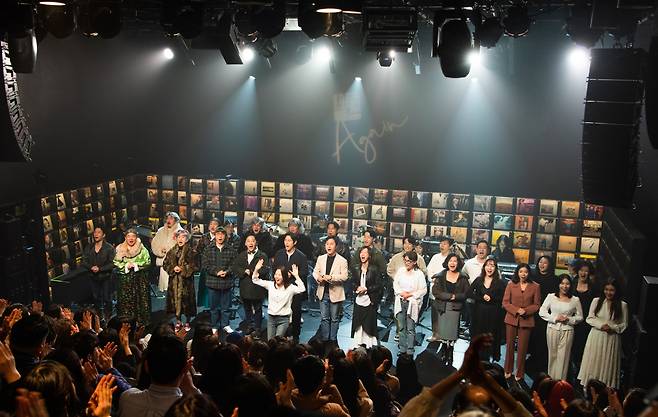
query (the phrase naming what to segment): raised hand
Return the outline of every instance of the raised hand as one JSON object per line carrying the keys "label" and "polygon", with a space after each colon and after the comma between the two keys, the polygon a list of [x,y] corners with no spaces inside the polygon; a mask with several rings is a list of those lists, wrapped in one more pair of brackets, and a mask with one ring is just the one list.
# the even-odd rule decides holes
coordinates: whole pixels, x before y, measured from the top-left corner
{"label": "raised hand", "polygon": [[85,379],[87,383],[90,387],[94,386],[99,375],[98,371],[95,365],[90,361],[83,361],[83,371]]}
{"label": "raised hand", "polygon": [[128,355],[133,354],[130,350],[130,341],[129,337],[130,331],[131,329],[129,324],[127,323],[123,323],[119,332],[119,339],[121,346],[124,350],[124,352]]}
{"label": "raised hand", "polygon": [[113,358],[116,353],[118,350],[118,348],[115,343],[111,342],[109,342],[102,348],[103,353],[111,358]]}
{"label": "raised hand", "polygon": [[11,351],[8,346],[1,342],[0,343],[0,375],[6,382],[10,384],[20,379],[20,374],[17,370],[14,357]]}
{"label": "raised hand", "polygon": [[375,371],[377,376],[378,374],[379,376],[384,375],[386,374],[386,370],[390,362],[389,359],[384,359],[381,364],[377,367],[376,371]]}
{"label": "raised hand", "polygon": [[108,355],[105,351],[100,349],[101,348],[96,347],[93,354],[95,363],[101,371],[105,372],[112,368],[113,364],[112,357]]}
{"label": "raised hand", "polygon": [[91,330],[92,328],[92,313],[89,311],[85,311],[84,313],[83,311],[82,319],[80,323],[80,328],[83,330]]}
{"label": "raised hand", "polygon": [[541,417],[548,417],[548,414],[543,404],[539,395],[536,391],[533,391],[532,397],[533,403],[538,413]]}
{"label": "raised hand", "polygon": [[279,382],[279,387],[276,394],[277,404],[283,406],[291,407],[292,403],[291,396],[292,398],[292,392],[295,386],[294,379],[293,375],[290,369],[287,369],[286,374],[286,382]]}
{"label": "raised hand", "polygon": [[2,315],[6,309],[6,307],[10,304],[8,300],[0,298],[0,315]]}
{"label": "raised hand", "polygon": [[73,320],[73,315],[72,311],[68,308],[62,308],[62,318],[69,320]]}
{"label": "raised hand", "polygon": [[14,324],[19,321],[22,317],[22,310],[18,308],[15,308],[10,314],[8,318],[6,320],[7,325],[9,329],[13,328]]}
{"label": "raised hand", "polygon": [[48,412],[44,400],[39,392],[29,392],[24,389],[17,389],[18,394],[16,400],[16,417],[48,417]]}
{"label": "raised hand", "polygon": [[297,278],[299,278],[299,269],[297,265],[295,264],[293,264],[291,270],[292,275],[296,277]]}
{"label": "raised hand", "polygon": [[462,365],[459,371],[464,377],[468,377],[471,381],[475,383],[478,381],[482,380],[484,371],[479,356],[479,352],[485,348],[490,347],[493,341],[493,336],[490,334],[483,334],[474,338],[465,353]]}
{"label": "raised hand", "polygon": [[264,264],[264,259],[262,258],[260,258],[257,263],[255,267],[254,272],[258,272],[263,266]]}
{"label": "raised hand", "polygon": [[112,404],[112,396],[118,387],[113,386],[115,379],[113,375],[109,374],[103,376],[99,381],[94,392],[90,398],[87,407],[89,414],[95,417],[110,417],[110,412]]}

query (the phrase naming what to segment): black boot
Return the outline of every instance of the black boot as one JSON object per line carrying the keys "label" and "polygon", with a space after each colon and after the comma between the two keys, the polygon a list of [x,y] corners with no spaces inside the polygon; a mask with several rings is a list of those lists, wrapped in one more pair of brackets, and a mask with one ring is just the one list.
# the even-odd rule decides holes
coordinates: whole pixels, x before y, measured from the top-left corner
{"label": "black boot", "polygon": [[447,350],[447,355],[446,353],[447,359],[446,361],[448,366],[452,366],[453,362],[454,345],[448,345]]}

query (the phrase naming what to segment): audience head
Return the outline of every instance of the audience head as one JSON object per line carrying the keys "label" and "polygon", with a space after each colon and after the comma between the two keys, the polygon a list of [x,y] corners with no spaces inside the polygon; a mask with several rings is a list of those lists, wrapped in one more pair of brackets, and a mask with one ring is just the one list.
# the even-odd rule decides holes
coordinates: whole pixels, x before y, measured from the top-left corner
{"label": "audience head", "polygon": [[195,395],[184,396],[175,401],[167,411],[163,417],[216,417],[220,416],[219,410],[212,400],[208,396],[201,394],[193,394]]}
{"label": "audience head", "polygon": [[288,252],[292,251],[295,247],[297,243],[298,239],[297,235],[291,232],[289,232],[285,234],[284,235],[283,239],[284,247]]}
{"label": "audience head", "polygon": [[615,280],[609,280],[602,287],[595,309],[595,316],[599,313],[606,299],[611,302],[610,314],[610,319],[618,323],[622,318],[622,297],[621,286],[619,282]]}
{"label": "audience head", "polygon": [[599,380],[595,379],[590,379],[585,386],[585,394],[587,399],[591,401],[596,408],[602,411],[608,406],[607,388],[606,384]]}
{"label": "audience head", "polygon": [[366,229],[362,234],[363,241],[363,245],[367,247],[373,247],[374,243],[374,242],[377,238],[377,234],[372,230],[370,229]]}
{"label": "audience head", "polygon": [[159,385],[172,386],[177,386],[184,372],[187,368],[187,352],[184,343],[175,336],[166,335],[164,336],[152,336],[145,352],[145,363],[146,369],[151,378],[152,383]]}
{"label": "audience head", "polygon": [[480,276],[484,277],[491,276],[495,280],[500,279],[500,273],[498,269],[498,264],[496,259],[492,257],[488,257],[483,264]]}
{"label": "audience head", "polygon": [[337,238],[332,236],[328,236],[330,237],[327,237],[324,244],[325,244],[325,249],[326,253],[330,256],[332,256],[336,253],[337,243]]}
{"label": "audience head", "polygon": [[368,246],[364,246],[359,249],[359,258],[360,262],[366,264],[364,263],[369,262],[371,255],[371,250]]}
{"label": "audience head", "polygon": [[476,255],[482,259],[488,255],[490,250],[489,243],[485,240],[478,240],[475,245],[475,249]]}
{"label": "audience head", "polygon": [[639,388],[634,388],[629,390],[625,397],[623,401],[623,417],[638,417],[642,412],[646,408],[645,399],[647,395],[647,391],[643,389]]}
{"label": "audience head", "polygon": [[561,417],[599,417],[599,409],[595,406],[589,401],[584,399],[575,399],[569,403],[567,407]]}
{"label": "audience head", "polygon": [[270,349],[268,344],[261,340],[255,340],[252,344],[248,352],[246,359],[250,369],[254,371],[260,371],[262,370]]}
{"label": "audience head", "polygon": [[43,397],[49,417],[66,417],[76,415],[76,409],[78,401],[72,378],[65,366],[55,361],[43,361],[36,365],[25,377],[23,381],[26,389],[39,392]]}
{"label": "audience head", "polygon": [[417,244],[417,239],[412,236],[405,236],[403,239],[403,251],[406,252],[413,251],[415,248]]}
{"label": "audience head", "polygon": [[384,346],[380,345],[375,345],[369,349],[369,356],[373,366],[376,370],[385,360],[389,361],[385,364],[384,371],[389,372],[393,364],[392,354],[390,350]]}
{"label": "audience head", "polygon": [[413,270],[418,269],[417,262],[418,258],[418,254],[414,251],[408,251],[410,252],[405,252],[403,256],[405,266],[407,270]]}
{"label": "audience head", "polygon": [[549,417],[561,417],[563,410],[561,404],[561,400],[564,399],[568,403],[574,399],[574,391],[572,386],[567,381],[561,380],[555,383],[546,402],[546,408]]}
{"label": "audience head", "polygon": [[359,390],[359,379],[355,368],[353,364],[344,358],[336,361],[333,365],[333,382],[336,386],[341,394],[343,400],[349,411],[351,416],[358,416],[360,408],[357,399],[357,394]]}
{"label": "audience head", "polygon": [[10,345],[11,349],[14,353],[19,352],[39,357],[45,355],[46,342],[50,329],[47,322],[43,316],[36,315],[25,315],[20,320],[16,322],[12,328],[10,336]]}
{"label": "audience head", "polygon": [[313,355],[309,355],[298,359],[294,364],[292,368],[292,371],[296,386],[301,394],[305,396],[311,395],[320,390],[325,374],[325,369],[323,361],[318,357]]}
{"label": "audience head", "polygon": [[331,221],[329,222],[328,222],[326,227],[327,229],[327,235],[330,236],[337,236],[340,226],[336,221]]}
{"label": "audience head", "polygon": [[580,259],[575,262],[575,264],[573,268],[577,278],[582,281],[590,281],[590,275],[594,275],[594,267],[592,263],[588,260]]}
{"label": "audience head", "polygon": [[304,233],[304,227],[303,223],[300,218],[294,217],[288,223],[288,232],[295,235]]}
{"label": "audience head", "polygon": [[258,373],[251,372],[237,377],[232,388],[233,393],[231,401],[231,408],[238,407],[238,412],[240,417],[260,417],[269,416],[271,412],[277,404],[273,388],[268,382],[266,378]]}

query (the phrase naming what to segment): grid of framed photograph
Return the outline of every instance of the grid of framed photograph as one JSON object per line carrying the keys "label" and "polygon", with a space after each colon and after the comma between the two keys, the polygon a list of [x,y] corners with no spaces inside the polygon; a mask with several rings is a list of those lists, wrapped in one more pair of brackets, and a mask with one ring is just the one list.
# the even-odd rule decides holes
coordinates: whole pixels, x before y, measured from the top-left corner
{"label": "grid of framed photograph", "polygon": [[187,220],[204,224],[213,216],[225,220],[227,210],[242,229],[256,214],[284,230],[292,216],[300,217],[309,230],[321,231],[331,219],[339,220],[342,234],[359,231],[368,226],[373,227],[387,241],[389,251],[402,244],[400,238],[408,235],[430,240],[449,235],[470,254],[473,245],[480,240],[487,240],[494,247],[502,235],[510,239],[517,262],[535,262],[540,255],[549,255],[558,260],[558,267],[567,267],[562,261],[581,256],[595,257],[598,252],[604,207],[575,201],[563,201],[530,197],[488,196],[490,195],[358,187],[343,185],[304,184],[282,183],[271,181],[202,179],[185,177],[146,175],[146,184],[156,184],[148,187],[147,205],[156,206],[156,213],[149,212],[149,218],[161,217],[165,206],[172,205]]}
{"label": "grid of framed photograph", "polygon": [[99,184],[41,197],[41,206],[48,275],[51,279],[67,273],[81,265],[83,249],[93,242],[93,232],[95,227],[100,226],[104,229],[107,235],[122,222],[131,223],[139,218],[140,206],[156,204],[162,201],[172,204],[177,201],[173,189],[173,177],[167,176],[149,175],[145,177],[139,176],[113,180]]}

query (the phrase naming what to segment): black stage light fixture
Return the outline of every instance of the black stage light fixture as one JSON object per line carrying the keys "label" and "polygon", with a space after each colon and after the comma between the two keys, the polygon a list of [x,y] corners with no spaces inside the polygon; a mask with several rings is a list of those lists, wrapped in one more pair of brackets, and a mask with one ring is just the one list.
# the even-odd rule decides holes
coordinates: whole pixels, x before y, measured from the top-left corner
{"label": "black stage light fixture", "polygon": [[502,20],[506,35],[515,38],[524,36],[528,33],[531,22],[531,20],[528,14],[528,6],[522,3],[516,3],[507,10],[507,16]]}
{"label": "black stage light fixture", "polygon": [[471,33],[465,19],[452,19],[444,22],[441,28],[438,49],[438,54],[443,75],[449,78],[461,78],[465,77],[469,74],[471,65],[469,59],[469,53],[473,51],[473,42]]}
{"label": "black stage light fixture", "polygon": [[392,64],[395,58],[395,52],[393,51],[386,52],[384,51],[378,51],[377,54],[377,59],[381,67],[390,67]]}
{"label": "black stage light fixture", "polygon": [[276,44],[273,39],[269,38],[260,38],[255,44],[254,46],[258,53],[265,58],[269,59],[273,57],[277,53],[278,49]]}
{"label": "black stage light fixture", "polygon": [[339,13],[343,11],[342,6],[343,1],[337,0],[318,0],[314,2],[314,8],[317,13]]}
{"label": "black stage light fixture", "polygon": [[180,35],[187,39],[192,39],[198,37],[203,31],[204,27],[203,23],[204,15],[204,4],[200,2],[196,2],[177,0],[163,2],[163,15],[161,24],[169,36],[173,36]]}
{"label": "black stage light fixture", "polygon": [[576,44],[588,48],[592,48],[603,34],[603,30],[595,28],[591,28],[592,8],[584,1],[582,1],[570,8],[570,16],[567,20],[567,24],[566,28],[567,34]]}
{"label": "black stage light fixture", "polygon": [[418,17],[417,11],[413,8],[381,8],[369,7],[364,9],[362,26],[363,34],[363,43],[366,51],[382,51],[393,50],[397,52],[406,53],[411,49],[414,40],[418,29],[417,19]]}
{"label": "black stage light fixture", "polygon": [[42,18],[41,20],[45,29],[55,37],[61,39],[68,37],[74,32],[76,27],[75,14],[72,6],[68,5],[60,6],[46,5],[40,4],[38,10],[39,14]]}
{"label": "black stage light fixture", "polygon": [[3,9],[6,20],[7,41],[10,60],[14,71],[18,73],[32,73],[36,64],[37,52],[37,42],[35,34],[35,21],[34,10],[31,4],[13,2]]}
{"label": "black stage light fixture", "polygon": [[504,33],[504,29],[498,17],[488,17],[475,29],[474,35],[474,39],[478,41],[480,45],[487,48],[494,48]]}
{"label": "black stage light fixture", "polygon": [[254,13],[253,18],[253,23],[257,31],[259,37],[274,38],[282,32],[285,26],[286,14],[285,1],[281,0],[274,1],[273,7],[266,7],[261,9]]}
{"label": "black stage light fixture", "polygon": [[88,0],[78,4],[78,12],[77,21],[84,35],[92,37],[99,37],[107,39],[115,37],[120,33],[122,25],[121,4],[120,0]]}
{"label": "black stage light fixture", "polygon": [[256,37],[258,29],[257,28],[253,21],[253,13],[248,9],[240,9],[235,13],[234,18],[234,23],[235,27],[240,34],[241,35],[247,37]]}
{"label": "black stage light fixture", "polygon": [[338,36],[342,34],[344,30],[344,23],[342,13],[316,13],[312,3],[300,1],[298,11],[298,25],[307,36],[311,39],[316,39],[325,36]]}
{"label": "black stage light fixture", "polygon": [[230,65],[242,65],[243,61],[237,46],[239,42],[233,24],[234,13],[227,11],[221,15],[215,26],[208,27],[198,38],[192,40],[191,44],[191,48],[196,49],[219,50],[226,63]]}

